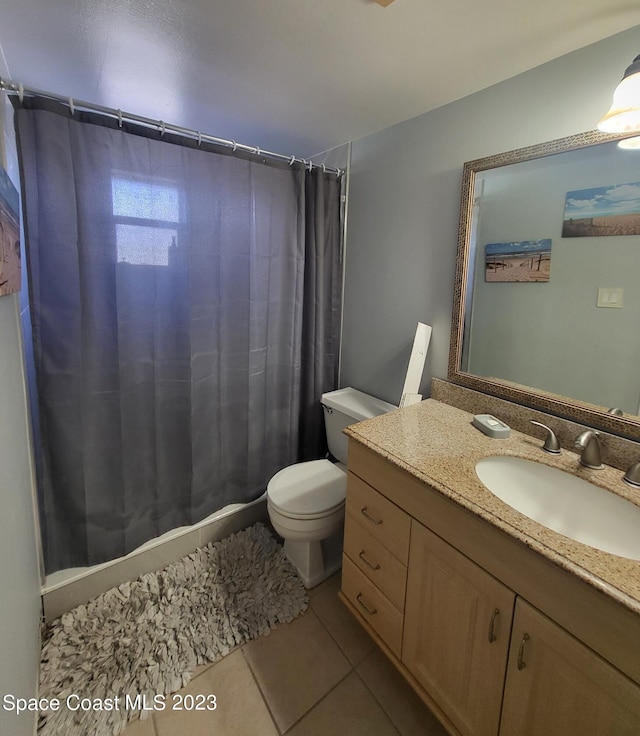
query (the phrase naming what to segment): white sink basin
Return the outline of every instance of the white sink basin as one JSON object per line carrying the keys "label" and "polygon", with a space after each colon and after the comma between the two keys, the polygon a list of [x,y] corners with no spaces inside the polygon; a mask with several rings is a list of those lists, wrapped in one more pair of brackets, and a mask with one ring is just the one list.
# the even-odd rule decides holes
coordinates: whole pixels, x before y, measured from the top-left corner
{"label": "white sink basin", "polygon": [[513,508],[548,528],[595,548],[630,559],[640,560],[640,507],[614,494],[561,470],[521,458],[505,456],[495,456],[483,459],[476,464],[476,473],[484,485],[496,496]]}

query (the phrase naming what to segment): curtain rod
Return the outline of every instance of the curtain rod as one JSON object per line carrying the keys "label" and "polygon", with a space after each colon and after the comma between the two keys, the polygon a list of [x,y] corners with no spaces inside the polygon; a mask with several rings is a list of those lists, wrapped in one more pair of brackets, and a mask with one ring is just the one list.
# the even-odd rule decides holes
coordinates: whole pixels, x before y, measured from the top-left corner
{"label": "curtain rod", "polygon": [[140,116],[117,109],[107,107],[33,88],[26,87],[22,84],[0,77],[0,89],[10,94],[16,94],[22,103],[23,95],[47,98],[64,104],[68,107],[73,115],[75,108],[81,108],[88,111],[96,111],[118,120],[120,127],[124,120],[159,129],[160,133],[169,132],[201,142],[207,142],[234,149],[232,151],[240,150],[256,156],[262,156],[287,161],[291,165],[295,163],[301,163],[310,169],[315,168],[321,168],[324,172],[333,173],[340,177],[345,172],[341,169],[327,166],[302,158],[268,151],[255,146],[250,146],[230,140],[220,138],[191,129]]}

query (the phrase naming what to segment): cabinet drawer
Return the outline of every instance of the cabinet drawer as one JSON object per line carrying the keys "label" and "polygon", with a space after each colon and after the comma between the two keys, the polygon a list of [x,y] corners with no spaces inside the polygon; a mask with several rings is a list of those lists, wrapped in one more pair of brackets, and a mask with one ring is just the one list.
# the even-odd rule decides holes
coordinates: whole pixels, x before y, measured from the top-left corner
{"label": "cabinet drawer", "polygon": [[354,607],[385,642],[397,657],[400,657],[401,650],[403,618],[401,613],[392,604],[355,565],[348,556],[344,555],[342,573],[342,591],[345,596]]}
{"label": "cabinet drawer", "polygon": [[346,513],[345,524],[344,551],[351,559],[363,574],[402,612],[404,608],[407,568],[382,545],[351,513]]}
{"label": "cabinet drawer", "polygon": [[365,529],[399,560],[406,567],[408,556],[411,519],[406,513],[366,483],[352,473],[348,473],[348,478],[346,502],[346,511],[351,514],[362,523]]}

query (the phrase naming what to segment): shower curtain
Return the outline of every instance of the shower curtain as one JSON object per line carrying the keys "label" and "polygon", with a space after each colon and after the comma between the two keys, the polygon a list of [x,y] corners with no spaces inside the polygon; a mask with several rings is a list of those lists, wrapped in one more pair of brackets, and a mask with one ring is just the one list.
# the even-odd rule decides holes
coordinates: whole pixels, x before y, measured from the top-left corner
{"label": "shower curtain", "polygon": [[261,494],[273,472],[293,462],[320,457],[325,453],[320,394],[336,386],[340,307],[340,182],[336,175],[242,157],[77,110],[43,100],[26,98],[15,106],[20,158],[36,385],[37,468],[46,572],[102,562],[125,554],[168,529],[196,522],[229,503],[250,501]]}

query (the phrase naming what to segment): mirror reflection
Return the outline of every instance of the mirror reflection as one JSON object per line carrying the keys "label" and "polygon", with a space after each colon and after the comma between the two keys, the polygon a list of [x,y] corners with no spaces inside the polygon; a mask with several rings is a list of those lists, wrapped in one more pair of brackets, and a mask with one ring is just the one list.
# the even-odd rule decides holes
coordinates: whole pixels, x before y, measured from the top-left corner
{"label": "mirror reflection", "polygon": [[578,408],[604,413],[614,406],[635,419],[640,413],[640,192],[640,150],[620,148],[617,141],[594,132],[465,164],[458,265],[450,379],[482,390],[484,380],[492,393],[500,394],[500,386],[521,390],[523,397],[547,396]]}

